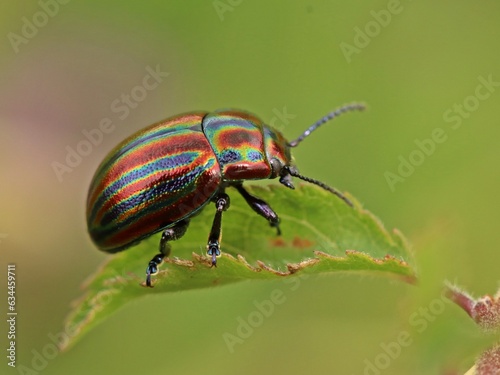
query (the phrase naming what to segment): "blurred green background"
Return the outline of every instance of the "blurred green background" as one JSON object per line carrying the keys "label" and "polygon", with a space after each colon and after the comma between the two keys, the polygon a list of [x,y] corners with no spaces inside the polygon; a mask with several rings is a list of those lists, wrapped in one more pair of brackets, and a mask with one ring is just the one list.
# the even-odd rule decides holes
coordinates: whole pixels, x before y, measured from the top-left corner
{"label": "blurred green background", "polygon": [[[10,369],[4,357],[0,373],[87,374],[197,373],[210,374],[300,373],[332,374],[464,374],[482,348],[488,347],[494,338],[481,335],[462,310],[439,300],[444,279],[466,286],[474,295],[493,294],[498,286],[499,204],[495,198],[500,186],[498,167],[500,152],[499,100],[500,94],[499,3],[463,1],[376,1],[368,2],[308,1],[75,1],[49,1],[3,2],[0,6],[0,119],[1,275],[5,275],[6,263],[16,263],[18,310],[17,365],[25,368]],[[256,282],[142,299],[126,306],[65,353],[52,352],[50,336],[60,333],[71,302],[81,295],[80,285],[107,256],[92,245],[85,230],[84,203],[89,182],[102,157],[122,139],[146,125],[180,112],[235,107],[252,111],[267,122],[284,109],[295,118],[285,121],[278,118],[274,124],[291,139],[331,109],[352,100],[370,104],[367,113],[349,115],[323,128],[294,151],[300,171],[352,193],[389,226],[401,229],[412,241],[421,280],[417,287],[369,275],[337,275],[307,279],[293,292],[282,282]],[[231,353],[223,339],[224,332],[235,334],[239,317],[246,319],[255,309],[254,302],[266,301],[274,289],[284,290],[287,299]],[[65,163],[68,147],[73,149],[107,117],[115,127],[68,172],[58,176],[53,169],[54,162]],[[139,102],[133,102],[125,119],[111,105],[143,82],[148,67],[170,73]],[[416,140],[429,139],[438,127],[448,138],[418,161]],[[386,363],[382,361],[383,346],[395,341],[402,332],[408,332],[412,342]],[[391,187],[386,178],[387,172],[397,174],[401,156],[407,161],[412,153],[419,165]],[[1,348],[7,348],[6,322],[0,325]],[[440,308],[421,318],[432,303]],[[379,357],[380,370],[367,369]],[[427,324],[414,325],[415,313]],[[6,287],[1,287],[1,301],[7,301]],[[494,82],[478,89],[482,78]]]}

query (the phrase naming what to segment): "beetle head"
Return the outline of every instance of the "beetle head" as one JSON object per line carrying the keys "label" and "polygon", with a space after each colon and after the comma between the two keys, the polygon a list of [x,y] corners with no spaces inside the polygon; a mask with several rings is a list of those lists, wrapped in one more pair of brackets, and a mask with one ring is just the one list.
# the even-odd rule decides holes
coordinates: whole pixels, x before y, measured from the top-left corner
{"label": "beetle head", "polygon": [[282,176],[283,170],[284,167],[292,164],[292,157],[290,152],[290,148],[286,139],[280,132],[275,129],[268,126],[264,126],[264,139],[266,155],[271,165],[271,169],[272,169],[270,178],[274,178]]}

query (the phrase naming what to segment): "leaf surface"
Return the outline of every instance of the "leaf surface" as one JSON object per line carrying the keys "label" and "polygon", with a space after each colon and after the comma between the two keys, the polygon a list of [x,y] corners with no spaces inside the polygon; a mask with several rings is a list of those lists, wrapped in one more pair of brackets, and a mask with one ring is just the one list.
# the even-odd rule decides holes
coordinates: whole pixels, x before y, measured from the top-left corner
{"label": "leaf surface", "polygon": [[272,185],[267,187],[253,186],[248,188],[251,193],[267,201],[280,216],[282,236],[278,237],[275,229],[270,227],[267,221],[252,211],[234,189],[227,189],[231,199],[231,207],[224,213],[222,221],[223,231],[221,246],[222,254],[216,267],[211,267],[209,259],[205,255],[207,241],[215,210],[212,204],[193,218],[185,236],[172,243],[172,255],[167,258],[154,278],[154,288],[144,288],[145,270],[148,262],[158,251],[158,245],[161,234],[155,235],[134,247],[110,257],[84,285],[84,295],[76,302],[66,322],[66,332],[72,333],[66,347],[127,302],[148,295],[217,286],[252,279],[272,279],[295,276],[302,273],[319,274],[338,272],[366,272],[396,277],[408,282],[415,282],[415,272],[408,243],[398,230],[387,231],[376,217],[364,209],[352,196],[348,195],[355,207],[350,207],[333,195],[315,186],[302,185],[293,191],[281,186]]}

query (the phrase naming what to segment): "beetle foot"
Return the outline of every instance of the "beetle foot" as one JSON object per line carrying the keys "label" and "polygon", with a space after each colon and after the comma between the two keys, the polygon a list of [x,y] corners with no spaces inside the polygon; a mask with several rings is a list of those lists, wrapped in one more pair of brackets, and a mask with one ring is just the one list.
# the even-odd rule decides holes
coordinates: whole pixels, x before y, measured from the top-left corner
{"label": "beetle foot", "polygon": [[150,261],[146,270],[146,284],[148,287],[152,287],[151,280],[151,276],[157,274],[158,272],[158,266],[162,263],[163,259],[165,256],[162,254],[156,254],[151,261]]}
{"label": "beetle foot", "polygon": [[218,258],[221,254],[220,248],[218,242],[214,243],[209,243],[208,246],[207,255],[211,257],[211,261],[212,267],[216,267],[217,265],[217,256]]}
{"label": "beetle foot", "polygon": [[277,221],[271,221],[270,224],[271,227],[276,229],[277,233],[277,236],[281,236],[282,234],[281,230],[279,226],[280,222],[279,223],[279,219],[275,220]]}

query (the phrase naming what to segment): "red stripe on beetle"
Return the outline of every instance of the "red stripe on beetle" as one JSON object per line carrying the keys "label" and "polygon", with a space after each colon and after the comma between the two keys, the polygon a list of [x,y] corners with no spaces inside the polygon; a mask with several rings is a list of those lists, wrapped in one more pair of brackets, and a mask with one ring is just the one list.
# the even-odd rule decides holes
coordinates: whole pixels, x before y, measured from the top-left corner
{"label": "red stripe on beetle", "polygon": [[[138,169],[140,174],[140,169],[152,161],[157,160],[163,157],[172,156],[186,151],[199,153],[199,155],[191,164],[181,168],[173,168],[169,170],[159,171],[146,177],[142,177],[123,185],[119,188],[114,190],[111,196],[99,210],[95,217],[95,221],[99,222],[104,214],[113,206],[126,199],[138,194],[145,189],[151,188],[159,178],[165,178],[167,175],[173,179],[198,166],[206,165],[207,159],[212,153],[210,146],[202,133],[190,132],[187,134],[183,134],[159,140],[153,145],[148,144],[146,147],[141,147],[127,155],[113,168],[103,177],[97,191],[104,192],[105,189],[121,179],[125,175],[133,170]],[[170,147],[173,141],[178,145],[175,150]],[[191,142],[184,142],[188,136]],[[89,207],[94,205],[96,202],[90,202]]]}

